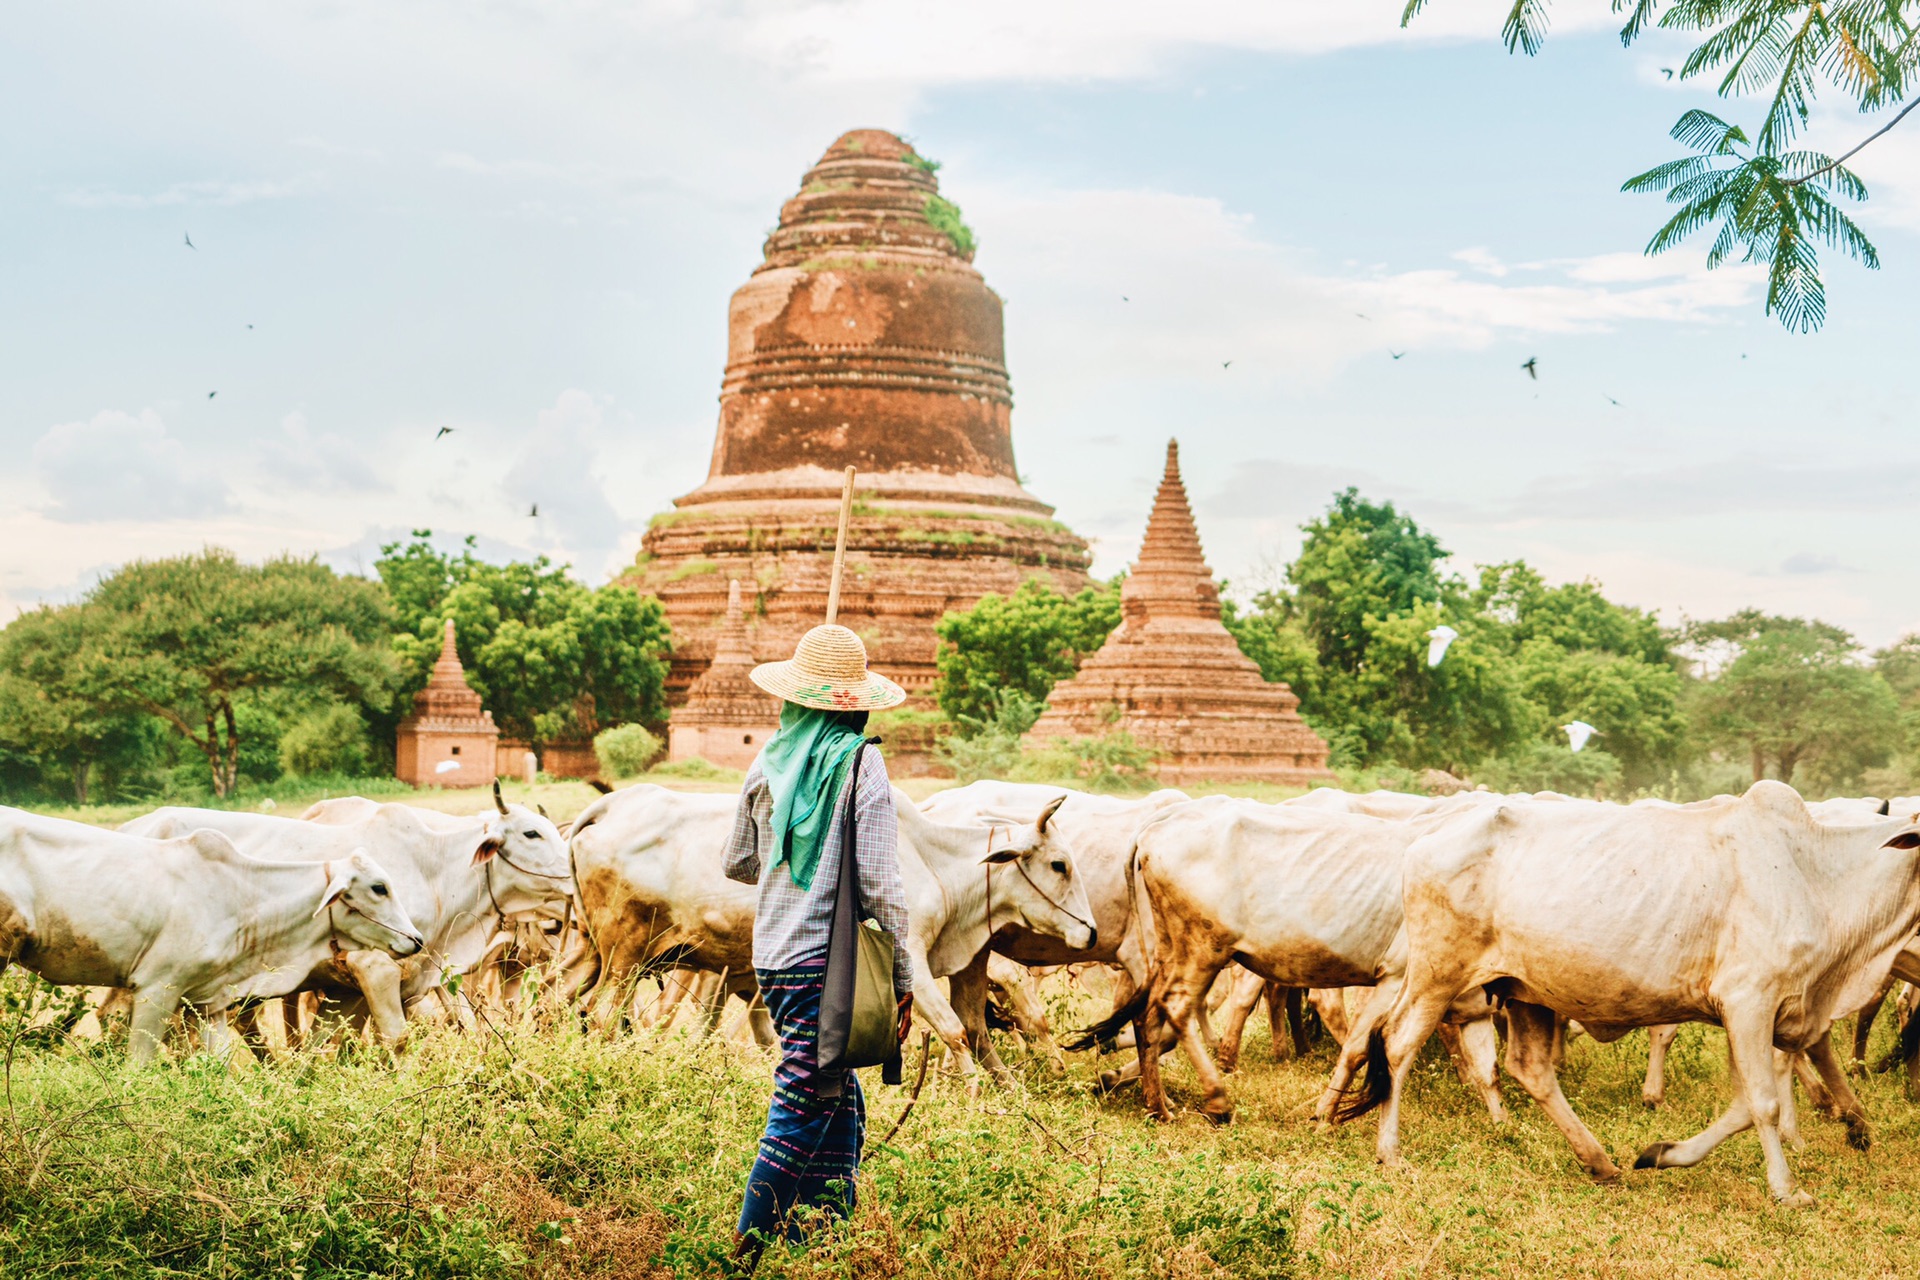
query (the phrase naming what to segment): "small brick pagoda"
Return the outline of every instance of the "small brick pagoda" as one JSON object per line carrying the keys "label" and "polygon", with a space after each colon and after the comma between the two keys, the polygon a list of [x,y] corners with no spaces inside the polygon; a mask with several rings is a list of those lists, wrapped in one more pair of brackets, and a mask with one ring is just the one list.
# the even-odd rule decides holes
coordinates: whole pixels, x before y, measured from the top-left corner
{"label": "small brick pagoda", "polygon": [[1161,753],[1156,772],[1161,782],[1173,786],[1208,780],[1257,780],[1304,786],[1331,780],[1326,743],[1298,716],[1298,699],[1285,684],[1267,682],[1223,626],[1217,586],[1207,565],[1178,468],[1177,442],[1169,442],[1163,474],[1139,555],[1122,588],[1122,623],[1074,677],[1053,687],[1045,711],[1026,737],[1029,747],[1041,747],[1058,738],[1095,737],[1119,729]]}
{"label": "small brick pagoda", "polygon": [[937,621],[991,593],[1008,594],[1036,574],[1067,594],[1087,584],[1088,547],[1021,485],[1014,465],[1001,301],[973,267],[971,235],[939,192],[932,165],[891,132],[858,129],[839,138],[806,177],[764,245],[764,261],[732,298],[718,426],[708,479],[652,523],[636,566],[622,581],[662,600],[676,639],[667,685],[670,704],[680,707],[721,644],[730,578],[755,589],[759,614],[749,655],[762,661],[789,657],[802,633],[823,620],[844,467],[860,471],[838,620],[863,635],[875,669],[898,681],[925,707],[936,675]]}
{"label": "small brick pagoda", "polygon": [[489,785],[495,777],[498,730],[489,711],[483,709],[480,697],[467,683],[457,652],[455,624],[450,618],[445,622],[442,648],[426,687],[414,695],[411,715],[399,723],[396,739],[395,776],[411,785],[462,788]]}
{"label": "small brick pagoda", "polygon": [[741,599],[740,582],[730,581],[727,609],[709,666],[690,688],[686,702],[671,715],[668,758],[675,762],[698,757],[725,768],[748,769],[767,739],[780,727],[781,703],[763,691],[749,679],[754,664]]}

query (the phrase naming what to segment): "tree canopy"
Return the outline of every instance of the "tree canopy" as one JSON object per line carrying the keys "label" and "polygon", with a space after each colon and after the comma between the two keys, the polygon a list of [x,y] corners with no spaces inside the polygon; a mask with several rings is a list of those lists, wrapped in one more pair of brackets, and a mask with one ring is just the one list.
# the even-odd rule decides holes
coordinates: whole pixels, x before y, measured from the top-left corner
{"label": "tree canopy", "polygon": [[428,530],[418,530],[410,542],[386,544],[375,566],[392,602],[395,622],[393,641],[408,693],[424,686],[440,648],[442,620],[454,619],[459,652],[469,680],[506,735],[539,742],[591,738],[599,728],[630,722],[658,724],[666,719],[664,685],[670,642],[667,620],[659,601],[616,584],[590,589],[544,558],[495,566],[477,558],[471,536],[456,554],[434,549]]}
{"label": "tree canopy", "polygon": [[[1827,307],[1817,247],[1836,249],[1871,269],[1878,267],[1878,251],[1834,200],[1866,201],[1867,187],[1844,163],[1903,119],[1917,103],[1905,102],[1920,64],[1920,0],[1612,0],[1615,12],[1627,15],[1619,39],[1628,48],[1652,30],[1689,33],[1700,41],[1668,77],[1710,79],[1719,97],[1764,96],[1766,106],[1752,131],[1702,109],[1688,110],[1670,131],[1691,153],[1626,180],[1624,191],[1663,194],[1677,209],[1646,246],[1648,255],[1669,250],[1702,230],[1713,231],[1708,266],[1735,261],[1764,265],[1768,272],[1766,311],[1790,329],[1806,332],[1822,325]],[[1849,101],[1863,114],[1900,109],[1840,156],[1792,147],[1823,87]],[[1536,55],[1545,42],[1551,0],[1514,0],[1501,31],[1508,50]],[[1407,0],[1403,26],[1425,8],[1429,0]]]}

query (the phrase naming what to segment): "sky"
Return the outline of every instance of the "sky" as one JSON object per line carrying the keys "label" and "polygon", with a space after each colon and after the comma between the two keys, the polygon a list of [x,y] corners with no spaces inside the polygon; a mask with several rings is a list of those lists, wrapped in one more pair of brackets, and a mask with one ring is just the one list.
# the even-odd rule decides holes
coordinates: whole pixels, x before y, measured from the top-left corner
{"label": "sky", "polygon": [[[1920,372],[1910,300],[1920,296],[1920,124],[1888,135],[1854,162],[1873,193],[1855,212],[1884,259],[1874,273],[1825,253],[1831,320],[1816,336],[1792,335],[1764,315],[1753,269],[1705,270],[1703,244],[1644,258],[1666,206],[1619,190],[1624,178],[1681,153],[1665,130],[1693,105],[1753,123],[1761,109],[1664,76],[1687,47],[1661,34],[1623,51],[1605,0],[1558,0],[1545,52],[1512,58],[1496,39],[1505,0],[1436,0],[1404,31],[1397,0],[979,0],[965,7],[908,0],[211,3],[76,3],[14,7],[0,57],[0,530],[0,615],[78,595],[122,561],[222,545],[250,558],[294,551],[358,572],[411,529],[476,536],[492,557],[549,554],[599,583],[631,560],[649,518],[705,479],[725,349],[726,305],[805,170],[847,128],[888,127],[934,158],[981,244],[975,263],[1005,300],[1016,456],[1029,488],[1094,545],[1098,573],[1122,569],[1138,545],[1167,438],[1175,437],[1212,567],[1240,591],[1273,582],[1310,520],[1346,485],[1409,511],[1453,552],[1456,569],[1524,557],[1555,581],[1585,578],[1673,623],[1748,607],[1826,618],[1878,646],[1920,626],[1920,564],[1910,554],[1904,478],[1920,459]],[[1815,111],[1807,145],[1837,153],[1876,127],[1834,102]]]}

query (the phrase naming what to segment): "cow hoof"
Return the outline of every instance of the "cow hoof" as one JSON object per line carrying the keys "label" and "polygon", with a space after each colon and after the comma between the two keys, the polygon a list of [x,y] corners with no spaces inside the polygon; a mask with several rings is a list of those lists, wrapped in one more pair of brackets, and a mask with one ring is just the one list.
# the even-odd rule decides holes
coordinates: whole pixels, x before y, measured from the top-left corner
{"label": "cow hoof", "polygon": [[1100,1090],[1104,1093],[1110,1093],[1114,1091],[1118,1083],[1117,1073],[1113,1071],[1103,1071],[1099,1074],[1098,1081]]}
{"label": "cow hoof", "polygon": [[1232,1123],[1233,1114],[1231,1110],[1218,1112],[1204,1111],[1200,1113],[1213,1127],[1223,1127]]}
{"label": "cow hoof", "polygon": [[1787,1209],[1806,1209],[1814,1207],[1816,1202],[1814,1196],[1803,1190],[1797,1190],[1787,1196],[1779,1198],[1778,1203],[1780,1207]]}
{"label": "cow hoof", "polygon": [[1642,1101],[1645,1108],[1650,1111],[1658,1110],[1663,1101],[1663,1097],[1657,1096],[1649,1096],[1643,1095]]}
{"label": "cow hoof", "polygon": [[1860,1117],[1847,1117],[1845,1121],[1847,1129],[1847,1138],[1849,1145],[1858,1151],[1865,1152],[1872,1148],[1872,1136],[1868,1124]]}
{"label": "cow hoof", "polygon": [[1666,1141],[1661,1141],[1649,1145],[1642,1150],[1635,1159],[1633,1167],[1637,1169],[1655,1169],[1661,1167],[1661,1158],[1676,1144]]}

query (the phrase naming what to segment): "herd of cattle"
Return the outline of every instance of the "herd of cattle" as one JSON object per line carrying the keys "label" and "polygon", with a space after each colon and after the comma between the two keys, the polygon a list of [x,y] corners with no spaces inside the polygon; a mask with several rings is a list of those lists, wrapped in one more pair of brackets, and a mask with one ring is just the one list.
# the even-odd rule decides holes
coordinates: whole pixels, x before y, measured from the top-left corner
{"label": "herd of cattle", "polygon": [[[1114,1011],[1068,1047],[1134,1047],[1135,1062],[1102,1083],[1138,1078],[1150,1111],[1170,1115],[1160,1057],[1178,1044],[1197,1073],[1201,1115],[1229,1118],[1227,1081],[1248,1014],[1266,997],[1279,1049],[1308,1001],[1342,1045],[1316,1117],[1335,1124],[1380,1106],[1379,1157],[1398,1161],[1400,1100],[1416,1053],[1436,1031],[1495,1121],[1505,1117],[1496,1071],[1502,1034],[1508,1071],[1545,1110],[1596,1179],[1619,1172],[1560,1091],[1555,1072],[1569,1033],[1608,1041],[1645,1026],[1653,1043],[1645,1098],[1656,1105],[1674,1026],[1692,1020],[1725,1028],[1734,1094],[1726,1113],[1695,1138],[1647,1147],[1637,1167],[1692,1166],[1732,1133],[1757,1129],[1773,1195],[1803,1204],[1783,1151],[1797,1140],[1794,1080],[1864,1148],[1868,1124],[1829,1038],[1835,1020],[1860,1013],[1853,1058],[1864,1055],[1867,1028],[1895,980],[1920,981],[1920,800],[1805,802],[1780,783],[1689,805],[1471,793],[1444,798],[1321,790],[1282,804],[1163,791],[1125,800],[1018,783],[980,782],[915,802],[895,791],[918,1013],[945,1046],[948,1069],[968,1082],[1013,1080],[988,1031],[993,1008],[1058,1061],[1029,978],[1035,967],[1102,966],[1113,974]],[[756,892],[721,873],[736,798],[639,785],[602,795],[566,826],[503,799],[472,819],[354,798],[321,802],[299,818],[166,807],[113,831],[0,808],[0,969],[14,962],[55,983],[108,989],[102,1010],[126,1009],[132,1058],[151,1059],[184,1010],[212,1052],[262,1038],[262,1003],[278,997],[289,1041],[301,1036],[314,994],[391,1046],[404,1043],[409,1017],[513,1005],[528,971],[545,961],[544,992],[598,1026],[661,1016],[691,994],[714,1027],[730,994],[745,998],[754,1037],[770,1045],[773,1031],[755,997],[751,951]],[[1920,1061],[1920,1017],[1903,1038],[1911,1091]],[[644,1009],[638,992],[650,977],[662,982]]]}

